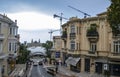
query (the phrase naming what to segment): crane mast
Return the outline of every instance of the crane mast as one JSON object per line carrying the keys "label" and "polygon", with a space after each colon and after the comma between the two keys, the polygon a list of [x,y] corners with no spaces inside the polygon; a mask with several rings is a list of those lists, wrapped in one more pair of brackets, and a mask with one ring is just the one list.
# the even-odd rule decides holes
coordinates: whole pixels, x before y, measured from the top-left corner
{"label": "crane mast", "polygon": [[52,33],[56,31],[61,31],[58,29],[56,30],[51,30],[48,32],[50,35],[50,41],[52,41]]}

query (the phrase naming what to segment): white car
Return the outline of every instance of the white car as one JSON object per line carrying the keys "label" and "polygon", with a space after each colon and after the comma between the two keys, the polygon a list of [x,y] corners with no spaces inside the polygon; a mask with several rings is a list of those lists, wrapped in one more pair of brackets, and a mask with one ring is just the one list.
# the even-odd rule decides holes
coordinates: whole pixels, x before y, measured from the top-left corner
{"label": "white car", "polygon": [[38,62],[34,62],[33,65],[36,66],[38,65]]}

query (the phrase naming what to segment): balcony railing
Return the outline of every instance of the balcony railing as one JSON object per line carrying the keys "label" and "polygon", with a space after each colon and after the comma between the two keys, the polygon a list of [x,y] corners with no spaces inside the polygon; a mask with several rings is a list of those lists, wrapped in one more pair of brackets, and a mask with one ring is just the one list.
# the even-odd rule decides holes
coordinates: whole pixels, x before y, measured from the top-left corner
{"label": "balcony railing", "polygon": [[3,34],[0,34],[0,40],[4,40],[4,38],[5,38]]}
{"label": "balcony railing", "polygon": [[120,56],[120,53],[112,53],[113,56]]}
{"label": "balcony railing", "polygon": [[3,59],[7,57],[7,54],[3,53],[0,53],[0,59]]}
{"label": "balcony railing", "polygon": [[63,39],[67,38],[67,32],[65,31],[63,31],[61,38]]}
{"label": "balcony railing", "polygon": [[96,29],[88,29],[87,32],[86,36],[88,37],[89,41],[98,41],[99,34],[98,33]]}
{"label": "balcony railing", "polygon": [[90,51],[92,50],[88,51],[89,54],[95,54],[95,51]]}
{"label": "balcony railing", "polygon": [[70,33],[70,38],[75,38],[76,37],[76,33]]}

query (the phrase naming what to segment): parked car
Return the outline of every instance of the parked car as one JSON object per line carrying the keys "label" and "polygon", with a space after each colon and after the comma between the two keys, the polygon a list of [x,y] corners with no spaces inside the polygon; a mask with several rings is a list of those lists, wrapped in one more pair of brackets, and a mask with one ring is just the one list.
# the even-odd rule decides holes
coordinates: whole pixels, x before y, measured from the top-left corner
{"label": "parked car", "polygon": [[33,65],[36,66],[38,65],[38,62],[34,62]]}
{"label": "parked car", "polygon": [[46,66],[45,69],[46,67],[46,71],[52,75],[55,75],[56,74],[55,67],[55,66]]}

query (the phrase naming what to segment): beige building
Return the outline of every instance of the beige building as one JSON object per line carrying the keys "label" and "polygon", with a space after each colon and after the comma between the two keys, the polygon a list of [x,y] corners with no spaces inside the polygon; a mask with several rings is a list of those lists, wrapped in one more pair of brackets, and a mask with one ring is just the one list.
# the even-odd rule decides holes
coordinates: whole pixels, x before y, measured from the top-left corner
{"label": "beige building", "polygon": [[0,72],[1,70],[0,75],[0,77],[2,77],[2,75],[7,76],[8,76],[8,75],[15,67],[15,63],[17,55],[17,53],[19,46],[18,47],[19,40],[19,36],[17,32],[18,32],[18,28],[16,19],[15,22],[14,22],[5,15],[1,15],[0,13]]}
{"label": "beige building", "polygon": [[112,31],[108,22],[107,21],[106,12],[99,14],[95,17],[92,17],[80,19],[76,17],[71,17],[69,21],[62,25],[63,33],[61,37],[62,41],[62,48],[61,52],[64,53],[61,55],[64,55],[62,61],[64,63],[66,63],[70,70],[72,70],[78,72],[83,72],[98,73],[103,74],[104,72],[104,70],[109,70],[111,75],[113,75],[120,76],[120,35],[116,36],[112,35]]}
{"label": "beige building", "polygon": [[53,36],[53,46],[52,50],[53,52],[51,56],[51,58],[58,60],[57,61],[61,60],[62,62],[62,55],[61,51],[62,47],[62,41],[61,36]]}

